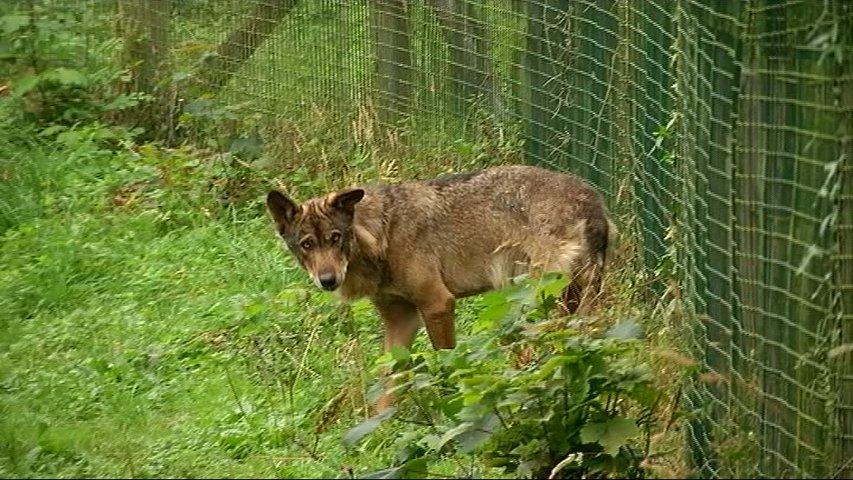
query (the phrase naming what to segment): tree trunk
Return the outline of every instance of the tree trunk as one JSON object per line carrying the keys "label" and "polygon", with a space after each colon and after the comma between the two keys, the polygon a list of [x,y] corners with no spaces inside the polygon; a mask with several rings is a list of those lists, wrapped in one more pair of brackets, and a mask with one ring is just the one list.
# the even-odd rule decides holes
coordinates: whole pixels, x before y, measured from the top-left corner
{"label": "tree trunk", "polygon": [[231,77],[254,53],[274,30],[284,16],[297,5],[298,0],[257,0],[252,10],[238,27],[233,30],[217,48],[216,54],[207,59],[199,75],[199,83],[206,91],[211,92],[217,90],[226,84]]}
{"label": "tree trunk", "polygon": [[497,114],[501,110],[500,101],[495,88],[495,78],[492,65],[489,42],[485,27],[479,17],[479,12],[471,0],[430,0],[428,1],[440,23],[443,35],[448,46],[448,72],[451,86],[453,109],[458,112],[462,112],[479,101],[490,102],[492,110]]}
{"label": "tree trunk", "polygon": [[138,108],[124,110],[114,114],[113,119],[119,123],[145,128],[145,137],[152,138],[161,134],[171,126],[162,119],[168,117],[170,95],[165,94],[164,72],[168,72],[168,52],[170,37],[170,24],[171,0],[118,0],[116,4],[118,12],[115,28],[118,37],[124,39],[124,48],[119,54],[119,64],[128,66],[131,81],[119,83],[115,86],[120,93],[142,93],[151,96],[151,100],[141,103]]}
{"label": "tree trunk", "polygon": [[386,126],[394,126],[408,116],[411,107],[413,87],[412,79],[413,75],[411,45],[411,25],[406,0],[375,0],[371,5],[371,23],[377,60],[375,86],[378,99],[378,115],[380,123]]}

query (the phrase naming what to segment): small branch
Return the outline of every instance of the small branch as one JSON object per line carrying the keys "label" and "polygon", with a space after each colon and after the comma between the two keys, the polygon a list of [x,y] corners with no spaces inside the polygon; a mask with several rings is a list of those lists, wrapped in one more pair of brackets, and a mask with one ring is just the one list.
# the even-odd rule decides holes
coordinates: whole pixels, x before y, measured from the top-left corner
{"label": "small branch", "polygon": [[247,423],[247,425],[251,426],[248,421],[248,417],[246,411],[243,406],[239,398],[239,395],[233,382],[231,375],[230,370],[226,368],[226,378],[228,382],[231,391],[234,397],[243,420]]}
{"label": "small branch", "polygon": [[509,428],[505,421],[501,415],[496,405],[494,407],[494,412],[499,419],[499,422],[500,420],[502,426],[505,430]]}

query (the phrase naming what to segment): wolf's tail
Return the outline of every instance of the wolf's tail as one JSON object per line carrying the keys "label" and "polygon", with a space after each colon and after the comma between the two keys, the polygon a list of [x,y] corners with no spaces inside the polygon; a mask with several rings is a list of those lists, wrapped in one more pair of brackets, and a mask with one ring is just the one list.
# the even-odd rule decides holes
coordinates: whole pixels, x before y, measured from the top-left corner
{"label": "wolf's tail", "polygon": [[602,268],[606,262],[608,254],[611,252],[617,240],[618,231],[614,222],[605,213],[604,218],[589,219],[585,222],[585,233],[587,248],[587,255],[597,267]]}
{"label": "wolf's tail", "polygon": [[618,229],[616,225],[608,215],[607,220],[607,227],[606,244],[603,252],[602,253],[602,263],[606,260],[607,254],[613,250],[618,240]]}
{"label": "wolf's tail", "polygon": [[567,311],[573,313],[595,299],[601,293],[604,272],[607,256],[614,246],[618,232],[614,222],[606,215],[588,218],[578,226],[583,229],[586,247],[582,255],[576,259],[573,266],[573,279],[564,293]]}

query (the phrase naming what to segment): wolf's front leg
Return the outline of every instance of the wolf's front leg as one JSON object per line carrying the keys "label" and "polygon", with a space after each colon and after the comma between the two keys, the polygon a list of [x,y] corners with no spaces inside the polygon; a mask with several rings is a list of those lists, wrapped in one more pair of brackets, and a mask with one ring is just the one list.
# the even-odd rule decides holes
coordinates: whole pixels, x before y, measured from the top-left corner
{"label": "wolf's front leg", "polygon": [[[384,326],[384,347],[386,352],[397,346],[410,347],[419,328],[418,310],[414,304],[399,297],[384,296],[373,299],[373,303],[383,320]],[[377,413],[381,412],[393,404],[393,397],[389,390],[390,386],[386,385],[376,405]],[[389,372],[382,372],[383,377],[387,376]]]}
{"label": "wolf's front leg", "polygon": [[410,347],[419,328],[418,310],[414,304],[400,297],[388,296],[373,298],[373,302],[383,320],[384,325],[385,339],[384,345],[385,351],[390,351],[393,347],[398,346]]}

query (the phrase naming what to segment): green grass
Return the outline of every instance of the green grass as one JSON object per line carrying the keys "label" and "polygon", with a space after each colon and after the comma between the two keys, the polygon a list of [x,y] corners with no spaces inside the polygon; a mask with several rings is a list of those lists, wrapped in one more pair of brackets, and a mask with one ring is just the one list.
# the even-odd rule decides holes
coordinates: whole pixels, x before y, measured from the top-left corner
{"label": "green grass", "polygon": [[[224,166],[217,155],[190,149],[162,150],[149,145],[118,146],[96,126],[68,130],[59,138],[24,144],[6,143],[0,159],[31,158],[33,162],[0,163],[13,182],[17,208],[4,210],[0,266],[0,477],[260,477],[303,478],[346,477],[350,467],[356,476],[392,465],[394,435],[379,436],[348,450],[341,441],[346,431],[365,420],[376,377],[373,368],[381,350],[381,326],[367,300],[341,306],[330,294],[316,290],[277,241],[261,203],[268,184],[260,174]],[[637,297],[640,290],[616,266],[603,319],[637,318],[649,325],[653,344],[662,324]],[[331,169],[326,177],[290,177],[290,187],[304,193],[343,183],[348,174]],[[458,302],[459,335],[465,336],[481,305],[477,297]],[[243,195],[231,202],[223,200],[222,178],[243,178]],[[408,168],[412,175],[450,168],[464,156]],[[449,460],[432,472],[452,477],[476,467]],[[430,348],[422,331],[413,348]],[[358,178],[378,176],[367,167]],[[662,444],[677,442],[674,430]],[[662,362],[657,371],[665,372],[672,366]]]}
{"label": "green grass", "polygon": [[[340,442],[343,433],[366,418],[364,406],[375,378],[371,369],[381,344],[379,325],[366,301],[345,308],[312,287],[279,247],[265,217],[259,215],[233,216],[176,227],[164,221],[164,212],[147,209],[105,212],[99,208],[49,214],[6,231],[1,250],[0,303],[3,319],[0,352],[0,477],[261,477],[306,478],[339,477],[344,467],[353,467],[356,475],[389,466],[388,445],[374,439],[349,452]],[[460,304],[461,335],[477,307],[477,299]],[[446,473],[452,475],[460,466],[448,463]],[[415,348],[427,348],[422,334]]]}
{"label": "green grass", "polygon": [[[188,137],[228,150],[234,135],[261,133],[264,153],[240,165],[215,152],[136,145],[125,131],[89,124],[40,136],[37,128],[0,121],[0,240],[0,477],[267,477],[300,478],[347,477],[347,467],[357,475],[390,466],[394,449],[380,435],[348,451],[340,441],[348,429],[362,422],[375,378],[372,368],[382,345],[380,325],[367,301],[344,307],[314,287],[279,245],[263,210],[263,194],[273,185],[301,198],[356,181],[421,177],[521,160],[519,139],[484,120],[465,123],[465,130],[426,95],[416,112],[420,128],[387,137],[368,112],[352,108],[349,86],[366,84],[367,65],[344,62],[334,76],[345,81],[317,88],[317,71],[328,59],[367,54],[369,39],[364,6],[353,6],[341,26],[348,35],[327,43],[330,20],[313,2],[295,19],[257,51],[253,60],[209,109],[187,120]],[[633,317],[645,322],[653,339],[666,333],[667,320],[653,315],[642,300],[644,286],[616,270],[606,319]],[[174,22],[177,39],[212,43],[226,21],[212,21],[206,17]],[[480,305],[475,297],[458,303],[459,336],[465,335]],[[268,118],[238,110],[235,101],[254,100],[278,117]],[[451,477],[474,471],[472,466],[449,463],[434,473]],[[178,53],[184,66],[198,58],[190,43]],[[327,106],[300,103],[311,96],[336,100]],[[511,42],[495,45],[503,59],[512,55]],[[417,46],[424,57],[437,54],[426,44]],[[293,54],[295,45],[311,46],[309,54]],[[429,348],[423,331],[414,348]],[[275,87],[257,79],[277,78]],[[17,103],[3,103],[2,108],[21,108]]]}
{"label": "green grass", "polygon": [[[4,468],[11,475],[32,474],[93,476],[213,475],[241,457],[253,456],[246,443],[258,444],[257,435],[273,447],[289,449],[285,438],[300,429],[300,416],[283,414],[293,407],[311,411],[310,400],[328,393],[305,377],[292,406],[259,384],[256,360],[246,357],[239,344],[250,336],[241,336],[235,327],[260,321],[277,322],[285,332],[296,328],[305,316],[270,313],[251,316],[244,307],[253,302],[270,302],[287,285],[287,271],[277,267],[259,220],[241,226],[218,224],[160,234],[146,217],[106,218],[94,215],[76,215],[64,220],[52,219],[25,226],[5,239],[2,255],[7,268],[2,287],[5,311],[13,314],[5,327],[2,361]],[[260,458],[238,468],[259,475],[276,475],[275,463]],[[279,418],[259,425],[259,411],[279,410]],[[334,336],[335,330],[322,327],[322,334]]]}
{"label": "green grass", "polygon": [[[386,467],[393,460],[381,441],[347,451],[340,440],[345,431],[364,420],[375,377],[372,368],[382,345],[380,325],[367,301],[340,306],[331,295],[316,290],[279,245],[261,205],[266,184],[251,176],[240,204],[222,202],[219,180],[233,174],[208,152],[120,146],[103,126],[88,126],[26,143],[4,142],[1,168],[11,180],[2,186],[10,207],[2,211],[3,231],[0,252],[0,477],[337,477],[348,466],[357,474]],[[459,305],[460,324],[473,317],[476,299]],[[331,178],[315,179],[315,186],[334,182]],[[422,334],[415,348],[426,347]]]}
{"label": "green grass", "polygon": [[[3,217],[8,225],[0,249],[0,313],[0,476],[104,477],[115,476],[336,476],[344,458],[368,466],[371,458],[359,460],[343,451],[334,433],[358,418],[361,399],[357,393],[366,388],[368,363],[375,355],[379,330],[364,305],[341,309],[328,295],[298,290],[306,281],[284,257],[263,215],[247,215],[204,221],[202,216],[176,226],[162,208],[106,209],[104,197],[84,208],[71,199],[45,213]],[[106,191],[107,165],[87,184],[78,184],[78,195]],[[344,392],[338,411],[323,410],[326,402]],[[78,183],[81,168],[67,175]],[[53,177],[32,184],[61,183]],[[74,195],[74,191],[52,191],[51,195]],[[52,159],[60,162],[62,150]]]}
{"label": "green grass", "polygon": [[[413,134],[387,138],[367,113],[313,106],[263,122],[241,112],[236,130],[254,132],[255,120],[263,137],[263,155],[240,165],[215,152],[136,145],[126,132],[97,125],[83,125],[42,136],[23,124],[0,127],[0,477],[259,477],[304,478],[346,477],[348,467],[358,476],[393,464],[391,439],[374,438],[349,451],[341,442],[342,435],[366,418],[365,407],[376,379],[372,368],[382,348],[380,324],[366,300],[345,307],[314,287],[279,245],[263,210],[263,194],[273,185],[301,198],[356,181],[420,177],[520,160],[521,147],[513,136],[491,130],[488,122],[475,123],[470,132]],[[279,54],[299,39],[321,37],[317,27],[287,33],[255,54],[259,63],[295,75],[297,87],[273,96],[255,94],[277,112],[294,105],[312,78],[305,59]],[[232,128],[217,128],[229,115],[215,108],[188,125],[196,136],[227,150]],[[638,289],[626,275],[614,289],[612,318],[624,315],[645,319],[648,305],[636,303]],[[459,335],[465,335],[480,305],[475,297],[458,302]],[[449,462],[434,473],[453,477],[473,467]],[[363,81],[356,66],[349,65],[345,77],[356,83]],[[364,27],[348,23],[354,37],[365,41]],[[423,331],[414,348],[429,348]],[[354,42],[346,48],[363,49],[365,42]]]}

